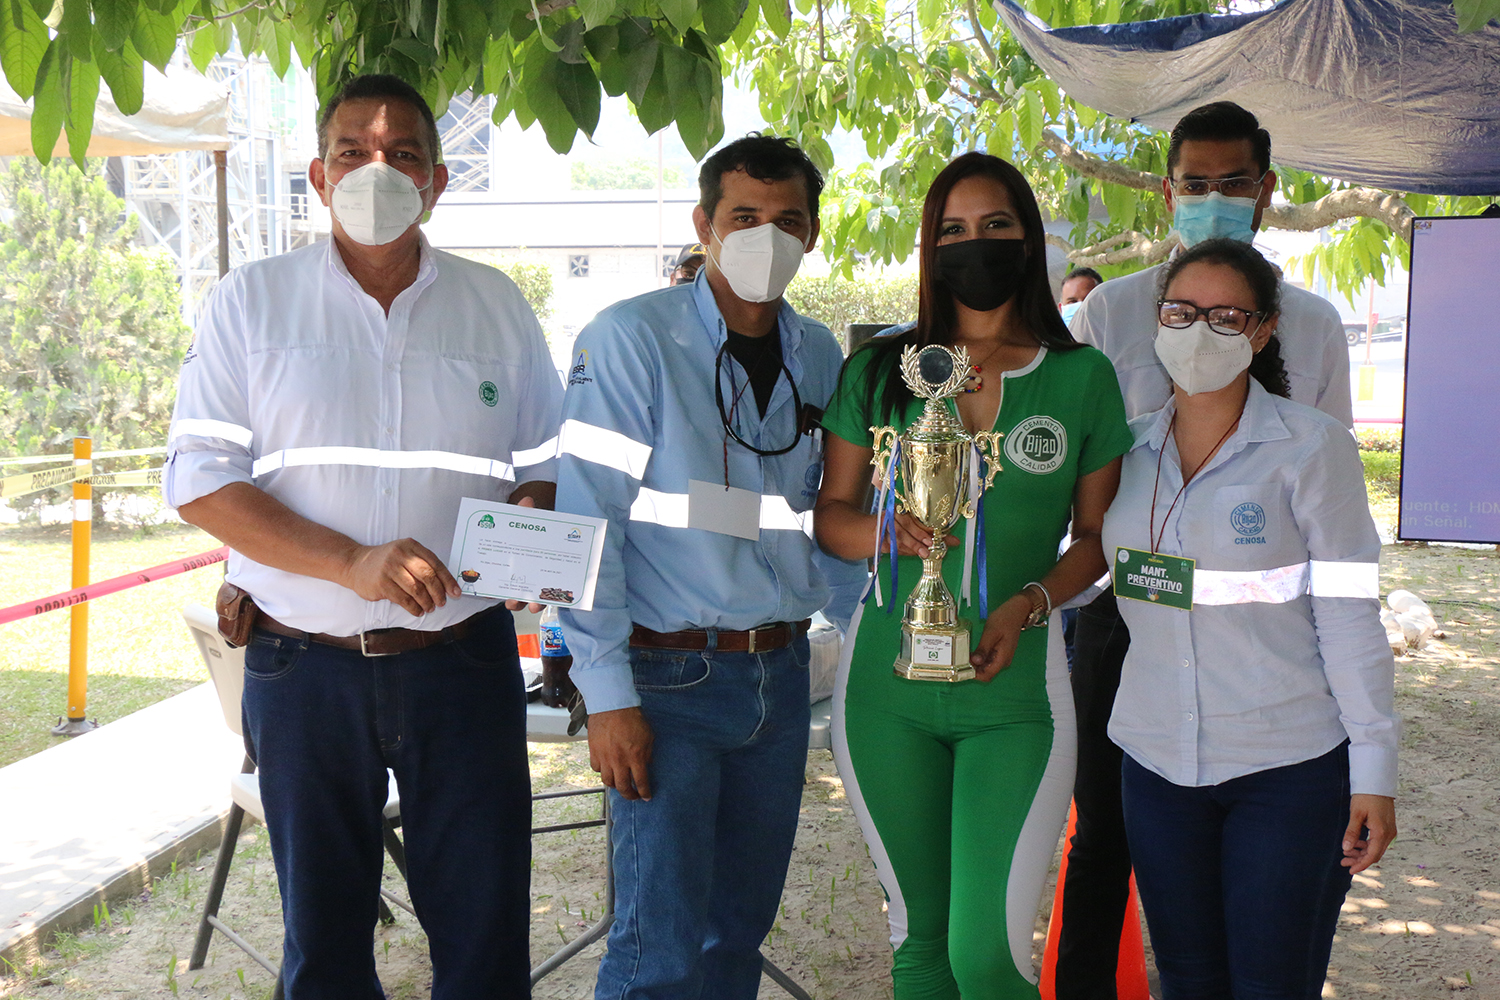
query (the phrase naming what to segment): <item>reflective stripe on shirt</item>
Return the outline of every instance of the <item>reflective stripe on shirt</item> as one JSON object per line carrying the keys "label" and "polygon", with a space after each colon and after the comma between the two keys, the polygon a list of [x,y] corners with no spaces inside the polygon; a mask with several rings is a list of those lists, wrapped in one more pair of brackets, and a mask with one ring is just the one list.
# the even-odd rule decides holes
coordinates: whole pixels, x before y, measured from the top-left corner
{"label": "reflective stripe on shirt", "polygon": [[170,430],[169,444],[184,436],[212,438],[224,440],[248,448],[253,440],[253,431],[249,428],[226,421],[203,418],[178,418],[173,421]]}
{"label": "reflective stripe on shirt", "polygon": [[[638,442],[619,432],[574,419],[564,420],[558,439],[558,455],[569,455],[625,473],[635,479],[643,479],[653,448],[649,445]],[[684,522],[681,526],[686,526],[684,506]]]}
{"label": "reflective stripe on shirt", "polygon": [[[689,494],[664,492],[641,487],[630,509],[630,520],[667,527],[685,529],[689,527]],[[762,530],[787,530],[807,533],[811,512],[796,513],[785,498],[779,495],[761,495],[759,525]]]}
{"label": "reflective stripe on shirt", "polygon": [[257,478],[282,468],[328,465],[347,465],[394,469],[436,469],[508,480],[514,479],[514,471],[511,465],[482,457],[435,450],[401,451],[342,446],[319,446],[279,450],[255,460],[252,469],[252,476]]}
{"label": "reflective stripe on shirt", "polygon": [[1193,602],[1204,605],[1225,605],[1255,603],[1286,603],[1307,594],[1316,597],[1343,598],[1378,598],[1378,563],[1312,561],[1259,571],[1221,571],[1195,570],[1193,586]]}
{"label": "reflective stripe on shirt", "polygon": [[517,451],[512,454],[512,463],[515,468],[520,469],[528,468],[555,458],[558,450],[558,437],[554,437],[534,448]]}

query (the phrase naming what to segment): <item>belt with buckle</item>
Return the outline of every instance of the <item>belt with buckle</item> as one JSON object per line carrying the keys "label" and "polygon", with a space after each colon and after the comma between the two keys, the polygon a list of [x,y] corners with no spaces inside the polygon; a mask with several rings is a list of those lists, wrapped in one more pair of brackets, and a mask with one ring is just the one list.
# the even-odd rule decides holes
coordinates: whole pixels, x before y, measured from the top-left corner
{"label": "belt with buckle", "polygon": [[403,628],[389,628],[366,631],[350,636],[341,636],[324,633],[311,633],[288,626],[261,612],[256,621],[256,627],[275,634],[359,652],[366,657],[390,656],[440,645],[465,638],[475,631],[481,620],[502,607],[497,605],[441,630],[418,630]]}
{"label": "belt with buckle", "polygon": [[[808,632],[811,624],[810,618],[797,622],[777,622],[742,631],[714,630],[716,651],[757,653],[783,648]],[[708,649],[710,631],[697,629],[666,633],[656,632],[637,624],[633,626],[629,644],[633,647],[659,648],[692,651],[702,651]]]}

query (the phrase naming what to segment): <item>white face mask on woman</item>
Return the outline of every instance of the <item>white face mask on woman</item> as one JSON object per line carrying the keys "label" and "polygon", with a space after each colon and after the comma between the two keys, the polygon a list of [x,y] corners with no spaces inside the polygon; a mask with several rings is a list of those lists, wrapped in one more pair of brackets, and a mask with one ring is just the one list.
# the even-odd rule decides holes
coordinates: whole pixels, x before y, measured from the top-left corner
{"label": "white face mask on woman", "polygon": [[1249,338],[1243,334],[1226,335],[1215,332],[1206,321],[1200,320],[1184,328],[1159,326],[1155,342],[1155,351],[1174,383],[1189,395],[1215,391],[1228,385],[1249,367],[1254,354]]}
{"label": "white face mask on woman", "polygon": [[381,161],[371,161],[349,172],[333,188],[330,203],[331,210],[348,236],[357,243],[368,246],[386,245],[400,237],[426,211],[422,192],[430,189],[431,183],[419,190],[405,173]]}
{"label": "white face mask on woman", "polygon": [[710,246],[709,251],[717,268],[725,277],[735,295],[748,302],[763,303],[779,299],[799,268],[807,248],[799,239],[772,222],[758,227],[733,231],[721,238],[710,225],[711,233],[720,240],[720,251],[715,257]]}

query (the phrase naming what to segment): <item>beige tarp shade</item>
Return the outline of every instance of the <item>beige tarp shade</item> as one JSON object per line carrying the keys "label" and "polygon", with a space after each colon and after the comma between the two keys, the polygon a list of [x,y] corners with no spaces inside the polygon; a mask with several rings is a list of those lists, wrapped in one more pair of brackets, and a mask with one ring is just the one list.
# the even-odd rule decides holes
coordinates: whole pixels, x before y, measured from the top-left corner
{"label": "beige tarp shade", "polygon": [[[182,150],[227,150],[230,146],[227,128],[227,88],[190,70],[172,66],[165,76],[149,65],[145,69],[145,90],[142,108],[136,115],[124,116],[111,100],[107,85],[101,84],[88,156],[122,156],[149,155]],[[30,127],[31,105],[22,99],[0,77],[0,155],[28,155],[32,153]],[[62,157],[69,155],[66,133],[61,134],[52,155]]]}

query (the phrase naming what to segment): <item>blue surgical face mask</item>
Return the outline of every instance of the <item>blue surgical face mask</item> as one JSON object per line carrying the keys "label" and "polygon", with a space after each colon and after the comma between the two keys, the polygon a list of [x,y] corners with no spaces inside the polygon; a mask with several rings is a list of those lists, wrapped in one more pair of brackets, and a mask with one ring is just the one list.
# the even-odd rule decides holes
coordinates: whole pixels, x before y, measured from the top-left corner
{"label": "blue surgical face mask", "polygon": [[1228,198],[1215,190],[1207,194],[1195,196],[1177,195],[1174,202],[1174,227],[1185,247],[1191,247],[1202,241],[1215,238],[1227,238],[1251,244],[1254,236],[1253,222],[1257,198]]}
{"label": "blue surgical face mask", "polygon": [[1073,318],[1084,304],[1080,301],[1066,304],[1060,307],[1060,311],[1062,318],[1066,324],[1071,324]]}

